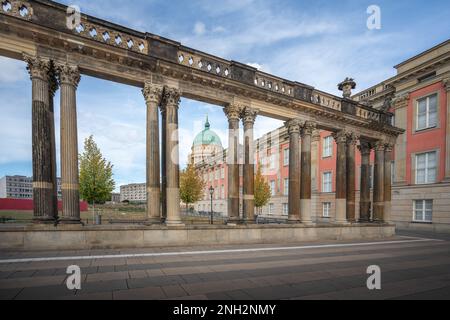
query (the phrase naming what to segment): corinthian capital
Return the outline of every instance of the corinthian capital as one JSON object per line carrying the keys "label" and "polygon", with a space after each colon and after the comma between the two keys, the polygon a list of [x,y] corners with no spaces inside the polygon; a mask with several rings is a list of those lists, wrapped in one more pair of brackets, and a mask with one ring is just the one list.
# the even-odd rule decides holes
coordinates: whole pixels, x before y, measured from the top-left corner
{"label": "corinthian capital", "polygon": [[301,129],[305,124],[305,122],[300,120],[301,119],[292,119],[286,122],[285,121],[285,126],[288,130],[289,135],[296,133],[300,133]]}
{"label": "corinthian capital", "polygon": [[360,137],[359,135],[353,132],[347,132],[347,144],[351,145],[353,145],[351,144],[356,145]]}
{"label": "corinthian capital", "polygon": [[233,104],[229,104],[224,108],[224,112],[227,117],[229,121],[234,120],[240,121],[239,120],[241,115],[241,111],[242,109],[239,105]]}
{"label": "corinthian capital", "polygon": [[51,67],[51,63],[49,59],[32,56],[25,54],[23,54],[23,59],[27,64],[27,69],[30,75],[30,79],[34,79],[38,78],[43,80],[48,81],[48,78]]}
{"label": "corinthian capital", "polygon": [[160,104],[162,99],[163,92],[163,88],[162,86],[146,82],[144,87],[142,91],[143,94],[147,104],[151,103]]}
{"label": "corinthian capital", "polygon": [[180,101],[181,95],[181,94],[180,90],[171,87],[165,86],[164,88],[164,92],[162,98],[162,105],[165,107],[170,106],[177,107],[178,109]]}
{"label": "corinthian capital", "polygon": [[385,151],[386,147],[386,141],[382,140],[378,140],[377,143],[376,141],[374,147],[375,151]]}
{"label": "corinthian capital", "polygon": [[366,155],[366,156],[370,156],[372,148],[371,144],[369,142],[365,141],[361,141],[359,146],[358,147],[358,148],[363,156]]}
{"label": "corinthian capital", "polygon": [[333,137],[337,144],[346,143],[347,143],[348,133],[348,132],[342,130],[332,134]]}
{"label": "corinthian capital", "polygon": [[316,123],[310,121],[306,121],[303,126],[302,129],[302,136],[307,135],[312,135],[317,126]]}
{"label": "corinthian capital", "polygon": [[449,92],[450,90],[450,78],[447,78],[443,80],[443,84],[447,92]]}
{"label": "corinthian capital", "polygon": [[67,84],[73,86],[77,88],[80,81],[80,74],[78,66],[70,65],[66,63],[64,64],[57,64],[56,67],[58,78],[60,85],[63,84]]}
{"label": "corinthian capital", "polygon": [[259,111],[255,109],[249,107],[245,107],[242,111],[242,112],[241,116],[244,124],[254,124]]}

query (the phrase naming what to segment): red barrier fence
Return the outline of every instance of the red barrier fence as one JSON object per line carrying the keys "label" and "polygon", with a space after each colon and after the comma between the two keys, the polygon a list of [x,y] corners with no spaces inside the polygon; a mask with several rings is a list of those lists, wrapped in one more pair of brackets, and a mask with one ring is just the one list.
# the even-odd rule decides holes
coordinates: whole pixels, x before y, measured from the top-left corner
{"label": "red barrier fence", "polygon": [[[21,199],[0,199],[0,211],[2,210],[19,211],[32,211],[34,207],[34,205],[33,200]],[[88,211],[88,204],[85,202],[80,202],[80,209],[83,213],[84,212]],[[59,210],[62,210],[62,201],[58,201],[58,206]]]}

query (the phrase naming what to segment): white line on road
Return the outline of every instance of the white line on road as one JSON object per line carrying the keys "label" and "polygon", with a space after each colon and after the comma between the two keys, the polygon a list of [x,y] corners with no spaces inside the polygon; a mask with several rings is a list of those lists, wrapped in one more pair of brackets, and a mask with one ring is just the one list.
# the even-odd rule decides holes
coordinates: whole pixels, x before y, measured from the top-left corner
{"label": "white line on road", "polygon": [[420,239],[415,240],[384,241],[378,242],[356,243],[340,244],[318,245],[287,247],[276,247],[262,248],[240,249],[220,250],[200,251],[178,252],[151,253],[133,254],[102,255],[94,256],[82,256],[60,257],[29,258],[23,259],[16,259],[0,260],[0,264],[24,263],[37,262],[65,261],[111,259],[130,258],[156,257],[169,256],[205,255],[212,254],[244,253],[249,252],[287,251],[312,249],[331,248],[355,247],[362,246],[370,246],[394,244],[405,243],[432,242],[439,242],[443,240],[431,239]]}

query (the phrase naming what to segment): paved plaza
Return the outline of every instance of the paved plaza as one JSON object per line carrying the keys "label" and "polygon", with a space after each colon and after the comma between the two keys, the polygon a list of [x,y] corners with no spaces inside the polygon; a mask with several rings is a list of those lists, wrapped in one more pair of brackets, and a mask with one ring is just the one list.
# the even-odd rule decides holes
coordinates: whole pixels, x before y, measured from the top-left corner
{"label": "paved plaza", "polygon": [[[236,300],[273,299],[450,299],[450,246],[449,237],[432,237],[428,234],[402,234],[394,238],[382,241],[302,243],[295,246],[277,245],[222,246],[117,250],[65,251],[22,253],[0,252],[0,299],[105,299],[109,300],[136,299]],[[66,285],[66,268],[71,265],[80,265],[82,276],[81,290],[69,291]],[[368,276],[366,270],[369,265],[377,265],[381,267],[382,289],[378,291],[368,291],[366,284]]]}

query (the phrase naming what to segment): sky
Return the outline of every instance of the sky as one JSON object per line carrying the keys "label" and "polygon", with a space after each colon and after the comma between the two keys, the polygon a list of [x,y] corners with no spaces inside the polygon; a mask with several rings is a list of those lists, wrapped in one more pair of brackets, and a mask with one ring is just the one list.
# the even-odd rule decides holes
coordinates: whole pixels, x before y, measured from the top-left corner
{"label": "sky", "polygon": [[[375,0],[308,1],[292,0],[192,0],[188,1],[140,0],[127,1],[117,0],[60,0],[61,3],[78,5],[82,12],[140,31],[148,32],[178,41],[184,45],[228,59],[252,65],[263,71],[291,80],[305,83],[327,92],[338,95],[337,84],[347,77],[353,77],[357,83],[357,91],[363,90],[395,75],[393,66],[448,39],[450,35],[450,2],[446,0],[396,0],[379,1]],[[103,154],[114,166],[114,176],[117,187],[124,184],[145,181],[145,102],[139,88],[114,83],[83,75],[77,93],[78,131],[79,152],[83,151],[83,140],[92,134]],[[32,175],[31,152],[31,83],[23,62],[0,57],[0,175]],[[182,98],[180,109],[180,165],[185,165],[194,137],[203,127],[207,114],[213,130],[221,137],[223,145],[227,147],[227,121],[220,107]],[[255,125],[256,138],[284,124],[279,121],[259,116]],[[372,30],[367,27],[367,8],[375,4],[381,9],[381,28]],[[57,152],[59,156],[59,91],[55,98],[56,112]]]}

